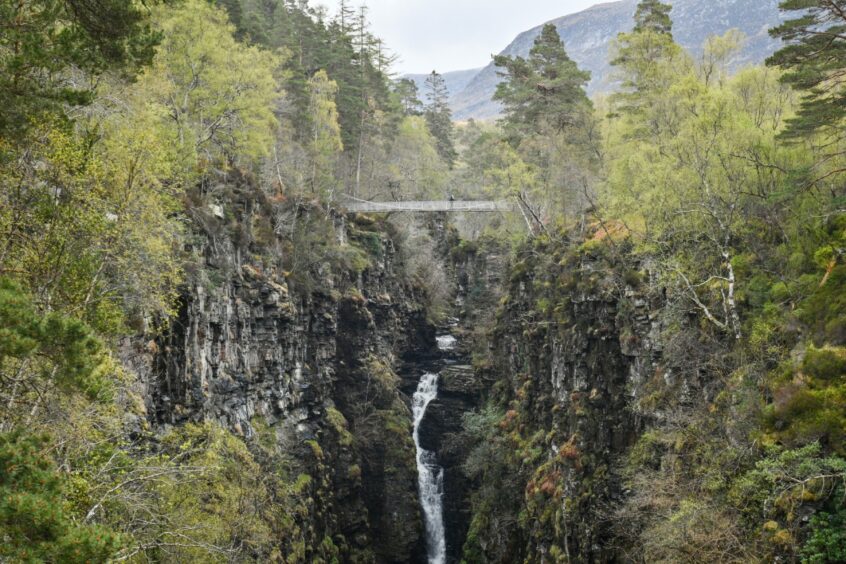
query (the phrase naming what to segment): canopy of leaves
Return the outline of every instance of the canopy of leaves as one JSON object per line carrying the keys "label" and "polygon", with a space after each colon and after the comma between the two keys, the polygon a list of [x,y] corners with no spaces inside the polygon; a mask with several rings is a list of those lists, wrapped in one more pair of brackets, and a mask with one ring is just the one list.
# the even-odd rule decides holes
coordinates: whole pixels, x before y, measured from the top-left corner
{"label": "canopy of leaves", "polygon": [[18,285],[5,278],[0,278],[0,378],[4,383],[3,390],[3,420],[8,421],[15,419],[15,413],[20,413],[20,405],[28,405],[28,400],[46,393],[50,387],[56,386],[65,393],[82,393],[92,398],[107,399],[115,366],[101,342],[83,322],[57,313],[41,314]]}
{"label": "canopy of leaves", "polygon": [[337,84],[329,78],[325,71],[320,70],[309,81],[309,88],[311,95],[309,108],[313,132],[309,145],[312,161],[312,192],[323,196],[327,201],[331,201],[337,184],[336,168],[339,157],[343,147],[337,109],[335,99],[338,89]]}
{"label": "canopy of leaves", "polygon": [[152,59],[154,47],[160,37],[151,27],[148,10],[140,0],[4,0],[0,6],[0,94],[3,103],[0,109],[0,136],[16,136],[27,130],[32,121],[51,113],[63,114],[64,104],[77,105],[89,103],[93,100],[93,83],[74,73],[80,70],[97,75],[108,69],[130,74]]}
{"label": "canopy of leaves", "polygon": [[106,562],[120,547],[120,538],[105,528],[95,525],[77,525],[63,510],[63,481],[54,463],[45,453],[50,445],[46,437],[27,436],[19,432],[0,433],[0,541],[0,558],[18,562]]}
{"label": "canopy of leaves", "polygon": [[268,51],[238,43],[233,35],[235,29],[229,22],[225,11],[201,0],[185,0],[176,7],[160,11],[158,19],[163,38],[152,67],[144,73],[140,86],[148,95],[150,101],[159,105],[170,119],[174,143],[179,148],[182,163],[203,168],[213,163],[219,165],[242,159],[250,161],[266,154],[272,145],[274,129],[277,123],[273,110],[280,93],[274,74],[280,63],[280,59]]}

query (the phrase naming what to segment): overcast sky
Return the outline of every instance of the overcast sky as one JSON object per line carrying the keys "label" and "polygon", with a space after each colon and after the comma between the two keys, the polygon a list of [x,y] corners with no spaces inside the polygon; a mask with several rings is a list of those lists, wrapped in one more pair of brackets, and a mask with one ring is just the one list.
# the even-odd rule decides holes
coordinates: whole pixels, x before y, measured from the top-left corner
{"label": "overcast sky", "polygon": [[[604,0],[366,0],[374,33],[385,41],[389,48],[400,57],[394,68],[400,73],[427,73],[433,70],[443,72],[481,67],[490,62],[490,56],[505,48],[517,34],[552,19],[582,10]],[[334,7],[335,1],[322,0],[322,4]]]}

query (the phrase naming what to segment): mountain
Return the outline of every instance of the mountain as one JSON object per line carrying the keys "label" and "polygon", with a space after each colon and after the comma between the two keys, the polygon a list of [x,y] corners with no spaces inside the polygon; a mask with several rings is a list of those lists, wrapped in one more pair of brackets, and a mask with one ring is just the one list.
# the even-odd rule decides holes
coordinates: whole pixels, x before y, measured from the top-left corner
{"label": "mountain", "polygon": [[[456,94],[463,91],[474,77],[475,77],[484,69],[480,68],[446,72],[442,74],[451,97],[454,98]],[[425,97],[426,89],[425,82],[429,74],[405,74],[402,78],[412,79],[418,87],[420,100],[425,103]]]}
{"label": "mountain", "polygon": [[[783,20],[778,9],[779,0],[677,0],[670,2],[673,6],[674,36],[681,45],[695,54],[701,53],[701,46],[708,36],[723,33],[735,27],[747,35],[747,42],[732,64],[737,67],[752,63],[761,63],[779,44],[768,36],[768,30]],[[570,56],[583,68],[591,71],[593,78],[588,87],[589,93],[594,94],[609,91],[613,85],[611,68],[608,63],[610,42],[620,33],[631,31],[637,0],[622,0],[597,5],[578,13],[552,20],[563,40]],[[452,97],[453,116],[456,120],[496,118],[500,113],[500,106],[491,100],[499,80],[494,65],[490,63],[474,76],[465,86]],[[543,26],[541,25],[522,33],[501,52],[506,55],[526,57]]]}

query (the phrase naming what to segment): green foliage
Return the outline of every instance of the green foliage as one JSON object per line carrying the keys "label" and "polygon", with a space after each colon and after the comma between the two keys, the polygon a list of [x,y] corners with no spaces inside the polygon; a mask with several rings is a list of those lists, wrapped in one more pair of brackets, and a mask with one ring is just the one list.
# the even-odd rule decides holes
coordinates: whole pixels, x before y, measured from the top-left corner
{"label": "green foliage", "polygon": [[663,3],[658,0],[641,0],[637,6],[634,18],[635,22],[634,33],[652,32],[672,36],[672,22],[670,16],[672,6]]}
{"label": "green foliage", "polygon": [[802,564],[827,564],[846,560],[846,510],[842,509],[833,514],[822,512],[815,515],[811,518],[809,538],[801,549]]}
{"label": "green foliage", "polygon": [[803,372],[814,379],[826,381],[834,381],[846,377],[846,348],[833,348],[829,347],[821,349],[811,347],[806,353],[802,366]]}
{"label": "green foliage", "polygon": [[335,169],[339,155],[343,148],[335,98],[338,90],[336,82],[330,80],[325,71],[318,71],[308,82],[310,97],[309,114],[311,118],[312,134],[309,146],[312,162],[311,190],[328,201],[332,201],[336,183]]}
{"label": "green foliage", "polygon": [[766,61],[768,65],[778,66],[786,70],[781,80],[804,92],[804,97],[796,118],[790,121],[784,135],[792,137],[801,137],[820,129],[840,131],[846,112],[846,81],[844,75],[846,56],[846,14],[841,0],[785,0],[779,5],[783,11],[796,14],[795,18],[788,20],[770,31],[772,36],[783,40],[789,43]]}
{"label": "green foliage", "polygon": [[449,93],[445,81],[435,70],[426,79],[426,97],[427,103],[424,109],[424,116],[429,130],[436,141],[437,152],[449,168],[453,168],[457,155],[454,145],[454,129],[449,102]]}
{"label": "green foliage", "polygon": [[4,101],[0,113],[0,136],[7,138],[25,134],[32,124],[48,119],[50,115],[66,116],[66,105],[74,106],[92,103],[94,90],[83,80],[74,80],[71,69],[78,69],[98,75],[111,69],[130,74],[137,70],[139,65],[149,63],[159,35],[151,29],[148,10],[142,2],[119,0],[6,0],[0,3],[0,26],[3,30],[0,40],[0,97]]}
{"label": "green foliage", "polygon": [[22,282],[45,307],[80,317],[98,331],[111,335],[123,331],[126,318],[170,311],[180,273],[172,252],[179,229],[172,195],[165,183],[170,175],[170,155],[160,146],[168,141],[156,135],[155,125],[148,129],[148,116],[144,111],[114,114],[100,124],[101,140],[96,143],[64,129],[47,126],[32,131],[27,149],[21,150],[13,164],[0,168],[0,231],[3,237],[0,265]]}
{"label": "green foliage", "polygon": [[658,108],[654,104],[659,104],[667,94],[667,90],[680,74],[686,73],[690,67],[689,56],[674,42],[671,34],[660,30],[662,26],[645,25],[630,33],[618,35],[611,48],[612,55],[611,64],[617,67],[623,90],[613,94],[611,99],[616,111],[626,114],[636,114]]}
{"label": "green foliage", "polygon": [[504,70],[498,74],[506,79],[498,85],[494,99],[503,103],[506,117],[504,121],[505,127],[515,135],[540,132],[547,128],[557,132],[571,127],[579,120],[578,114],[591,107],[584,88],[590,77],[590,73],[579,69],[575,62],[569,58],[554,24],[546,24],[535,42],[528,59],[520,57],[496,56],[493,63]]}
{"label": "green foliage", "polygon": [[818,443],[812,443],[800,448],[791,450],[773,450],[765,457],[755,463],[754,469],[748,471],[734,483],[730,496],[754,515],[761,508],[765,509],[764,518],[783,518],[789,521],[798,518],[796,511],[799,506],[810,501],[817,502],[827,501],[842,487],[846,478],[846,459],[825,455]]}
{"label": "green foliage", "polygon": [[0,373],[3,383],[0,394],[3,399],[3,419],[7,424],[20,416],[24,406],[29,407],[42,395],[58,390],[66,394],[81,393],[93,399],[107,399],[116,367],[101,342],[87,325],[77,319],[57,313],[41,313],[19,286],[5,278],[0,278]]}
{"label": "green foliage", "polygon": [[281,60],[270,52],[237,42],[225,12],[202,0],[187,0],[159,11],[158,20],[163,37],[152,67],[143,74],[139,85],[146,93],[149,101],[162,107],[162,113],[170,116],[171,142],[177,145],[187,175],[196,165],[201,169],[212,164],[227,164],[227,160],[243,159],[248,162],[266,154],[272,145],[274,128],[277,124],[272,105],[280,97],[274,73]]}
{"label": "green foliage", "polygon": [[[300,485],[298,481],[286,482],[285,461],[273,450],[260,450],[260,455],[253,454],[242,439],[213,424],[183,426],[163,437],[164,455],[184,468],[185,472],[170,472],[151,485],[167,518],[160,525],[165,528],[170,524],[177,525],[182,542],[171,544],[166,540],[171,533],[166,529],[145,531],[139,539],[143,546],[145,537],[164,538],[163,543],[152,542],[147,550],[150,557],[158,552],[173,560],[221,562],[245,559],[282,562],[281,547],[295,555],[304,533],[295,520],[307,512],[304,495],[308,492],[308,484]],[[259,463],[260,457],[267,457],[276,466],[264,468]]]}
{"label": "green foliage", "polygon": [[385,168],[384,172],[389,179],[388,183],[393,192],[392,197],[403,197],[411,199],[440,199],[444,197],[445,187],[448,180],[448,166],[441,154],[440,142],[434,137],[426,123],[426,118],[418,116],[409,116],[402,120],[398,127],[397,134],[386,156]]}
{"label": "green foliage", "polygon": [[423,105],[419,97],[419,92],[416,82],[410,79],[404,78],[395,82],[393,94],[398,100],[403,112],[406,117],[415,116],[423,115]]}
{"label": "green foliage", "polygon": [[496,161],[489,163],[488,170],[504,178],[509,194],[518,201],[525,222],[532,234],[539,234],[549,225],[559,225],[577,215],[585,206],[599,154],[597,134],[592,105],[584,89],[591,75],[581,70],[569,57],[554,25],[547,24],[536,39],[528,58],[501,56],[494,57],[494,64],[504,70],[499,73],[504,79],[498,86],[494,99],[503,103],[505,117],[500,121],[509,148],[497,148],[494,155],[507,164],[501,168]]}
{"label": "green foliage", "polygon": [[[749,279],[761,256],[754,254],[771,243],[757,226],[773,221],[774,214],[787,213],[787,207],[766,208],[759,206],[760,198],[776,200],[793,191],[793,177],[777,163],[801,163],[803,156],[792,148],[781,146],[776,138],[783,125],[783,116],[791,110],[790,98],[784,94],[776,74],[762,69],[750,69],[727,81],[712,81],[713,70],[702,67],[700,71],[690,68],[682,74],[668,73],[656,84],[649,79],[642,90],[632,91],[644,105],[631,108],[608,122],[608,182],[601,198],[614,218],[621,218],[643,246],[642,250],[664,257],[658,262],[668,284],[675,286],[720,331],[741,335],[740,303],[749,297]],[[772,163],[765,174],[751,163]],[[821,204],[809,200],[798,205],[813,207]],[[652,40],[637,33],[631,41]],[[666,63],[644,63],[646,70]]]}
{"label": "green foliage", "polygon": [[765,423],[772,437],[791,445],[801,444],[815,440],[823,440],[827,447],[841,454],[846,453],[846,418],[843,414],[842,406],[846,399],[846,385],[841,377],[832,385],[812,380],[807,383],[797,381],[777,387],[775,402],[765,411]]}
{"label": "green foliage", "polygon": [[494,406],[489,405],[477,412],[466,413],[462,418],[463,432],[477,444],[470,452],[462,468],[465,473],[472,478],[479,478],[484,474],[490,462],[494,460],[496,456],[500,454],[496,441],[499,434],[497,429],[505,414]]}
{"label": "green foliage", "polygon": [[54,462],[45,454],[50,441],[47,437],[26,435],[20,432],[0,433],[0,540],[0,559],[18,562],[105,562],[120,548],[121,538],[102,526],[78,524],[65,510],[64,495],[64,478],[58,471]]}

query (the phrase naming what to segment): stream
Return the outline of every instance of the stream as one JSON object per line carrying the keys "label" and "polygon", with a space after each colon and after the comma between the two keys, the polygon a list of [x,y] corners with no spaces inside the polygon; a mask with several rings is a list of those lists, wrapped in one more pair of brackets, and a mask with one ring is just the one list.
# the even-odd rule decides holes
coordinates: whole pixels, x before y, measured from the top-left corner
{"label": "stream", "polygon": [[[427,556],[429,564],[444,564],[446,560],[446,541],[443,512],[444,478],[444,469],[437,463],[436,454],[421,447],[419,433],[419,428],[430,402],[437,397],[439,373],[425,372],[421,377],[412,399],[413,429],[413,437],[416,449],[416,457],[418,472],[418,489],[425,523]],[[439,351],[446,352],[454,349],[456,340],[451,334],[437,337]]]}

